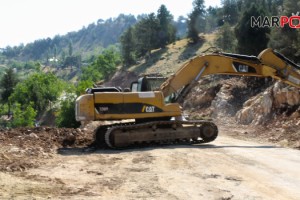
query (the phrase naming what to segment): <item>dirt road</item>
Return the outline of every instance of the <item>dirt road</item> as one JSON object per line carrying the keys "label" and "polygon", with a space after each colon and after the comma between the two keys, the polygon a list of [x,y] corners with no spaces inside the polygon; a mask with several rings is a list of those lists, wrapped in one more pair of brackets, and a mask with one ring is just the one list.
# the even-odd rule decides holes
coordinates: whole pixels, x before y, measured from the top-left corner
{"label": "dirt road", "polygon": [[259,200],[264,199],[300,199],[300,151],[291,149],[277,147],[273,145],[235,139],[222,134],[213,143],[205,145],[152,147],[119,151],[109,150],[84,151],[80,148],[62,148],[51,158],[46,159],[43,164],[38,167],[21,172],[0,172],[0,199],[136,199],[168,199],[172,200],[211,199],[218,199],[222,200],[237,199]]}

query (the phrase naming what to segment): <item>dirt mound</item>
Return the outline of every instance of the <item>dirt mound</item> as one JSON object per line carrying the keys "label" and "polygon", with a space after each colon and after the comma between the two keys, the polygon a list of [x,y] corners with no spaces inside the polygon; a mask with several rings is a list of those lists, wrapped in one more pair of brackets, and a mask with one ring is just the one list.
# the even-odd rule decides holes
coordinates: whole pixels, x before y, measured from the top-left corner
{"label": "dirt mound", "polygon": [[92,143],[92,132],[87,131],[83,131],[80,129],[54,128],[44,127],[38,127],[36,128],[29,128],[7,129],[0,129],[0,141],[1,145],[0,150],[0,171],[23,171],[29,168],[35,167],[39,166],[44,159],[51,158],[58,148],[65,147],[75,147],[87,146]]}
{"label": "dirt mound", "polygon": [[289,117],[285,116],[279,116],[266,125],[267,129],[266,133],[264,133],[266,138],[268,138],[268,141],[275,143],[277,143],[284,147],[290,147],[295,148],[300,150],[300,133],[299,128],[300,124],[300,120],[299,118],[295,118],[293,119]]}

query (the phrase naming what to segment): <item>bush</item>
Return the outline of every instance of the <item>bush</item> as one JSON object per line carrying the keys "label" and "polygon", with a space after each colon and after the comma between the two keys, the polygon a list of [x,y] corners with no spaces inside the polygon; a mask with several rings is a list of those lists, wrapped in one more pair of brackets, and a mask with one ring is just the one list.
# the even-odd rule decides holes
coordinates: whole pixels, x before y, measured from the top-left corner
{"label": "bush", "polygon": [[14,102],[19,103],[22,105],[29,105],[30,102],[33,102],[33,106],[39,113],[47,109],[48,105],[52,102],[56,101],[62,92],[64,86],[63,82],[54,75],[52,74],[36,73],[31,75],[25,80],[23,82],[19,82],[16,86],[10,98],[12,105]]}
{"label": "bush", "polygon": [[72,95],[68,95],[65,99],[61,101],[61,108],[59,109],[58,114],[56,120],[56,125],[59,127],[73,128],[77,128],[80,126],[80,122],[77,122],[75,118],[75,104],[76,96]]}
{"label": "bush", "polygon": [[13,119],[10,124],[11,127],[33,127],[35,122],[35,118],[37,114],[37,113],[33,108],[33,103],[31,102],[30,104],[25,106],[22,108],[20,104],[16,102],[13,108]]}

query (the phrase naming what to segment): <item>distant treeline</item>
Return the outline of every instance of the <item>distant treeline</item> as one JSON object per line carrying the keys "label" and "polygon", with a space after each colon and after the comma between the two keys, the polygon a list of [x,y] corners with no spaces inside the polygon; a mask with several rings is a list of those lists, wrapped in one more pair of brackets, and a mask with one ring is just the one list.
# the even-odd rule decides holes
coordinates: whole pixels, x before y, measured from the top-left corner
{"label": "distant treeline", "polygon": [[[57,35],[53,38],[39,39],[25,45],[21,44],[13,47],[9,46],[2,48],[0,53],[9,59],[15,59],[24,61],[33,60],[39,60],[45,62],[53,59],[54,58],[58,58],[62,60],[69,56],[80,55],[84,58],[91,56],[100,54],[103,50],[105,48],[111,45],[118,43],[122,33],[130,27],[145,17],[147,15],[140,15],[136,17],[132,15],[128,15],[120,14],[118,17],[105,20],[99,19],[96,23],[92,23],[78,31],[70,32],[64,36]],[[187,20],[183,17],[180,17],[177,22],[173,21],[175,26],[178,31],[176,37],[184,37],[186,28],[185,24]]]}
{"label": "distant treeline", "polygon": [[179,38],[189,37],[193,43],[198,42],[199,37],[199,33],[209,33],[218,29],[218,37],[215,45],[226,51],[255,55],[264,48],[269,47],[275,48],[297,62],[300,60],[299,42],[300,44],[300,33],[297,29],[272,27],[256,28],[251,27],[250,20],[252,16],[290,16],[294,13],[298,13],[300,9],[299,1],[295,0],[221,0],[221,7],[211,7],[205,8],[204,4],[204,0],[193,0],[193,8],[187,17],[180,16],[178,19],[174,19],[172,13],[169,12],[166,6],[162,5],[159,7],[156,13],[143,14],[138,16],[120,14],[118,17],[105,20],[99,19],[96,23],[92,23],[78,31],[71,32],[62,36],[58,35],[52,38],[40,39],[26,45],[22,45],[12,47],[8,46],[0,51],[0,64],[5,62],[5,60],[10,59],[21,61],[38,61],[43,64],[53,63],[57,66],[79,66],[84,62],[88,64],[93,62],[104,49],[111,45],[115,45],[120,49],[122,56],[122,60],[126,66],[134,63],[137,58],[147,55],[153,49],[163,47]]}

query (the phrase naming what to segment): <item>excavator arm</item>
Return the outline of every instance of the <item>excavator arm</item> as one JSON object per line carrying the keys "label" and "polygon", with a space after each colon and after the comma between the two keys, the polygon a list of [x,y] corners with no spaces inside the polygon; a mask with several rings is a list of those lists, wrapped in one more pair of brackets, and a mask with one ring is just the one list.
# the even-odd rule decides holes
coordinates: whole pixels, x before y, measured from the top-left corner
{"label": "excavator arm", "polygon": [[220,53],[198,56],[191,60],[180,68],[175,74],[171,76],[161,85],[160,89],[165,97],[167,97],[176,92],[177,94],[175,102],[180,102],[203,75],[218,74],[263,77],[271,77],[282,81],[293,86],[300,87],[300,75],[298,71],[300,67],[277,52],[276,52],[271,49],[266,49],[257,56],[259,57],[225,53]]}

